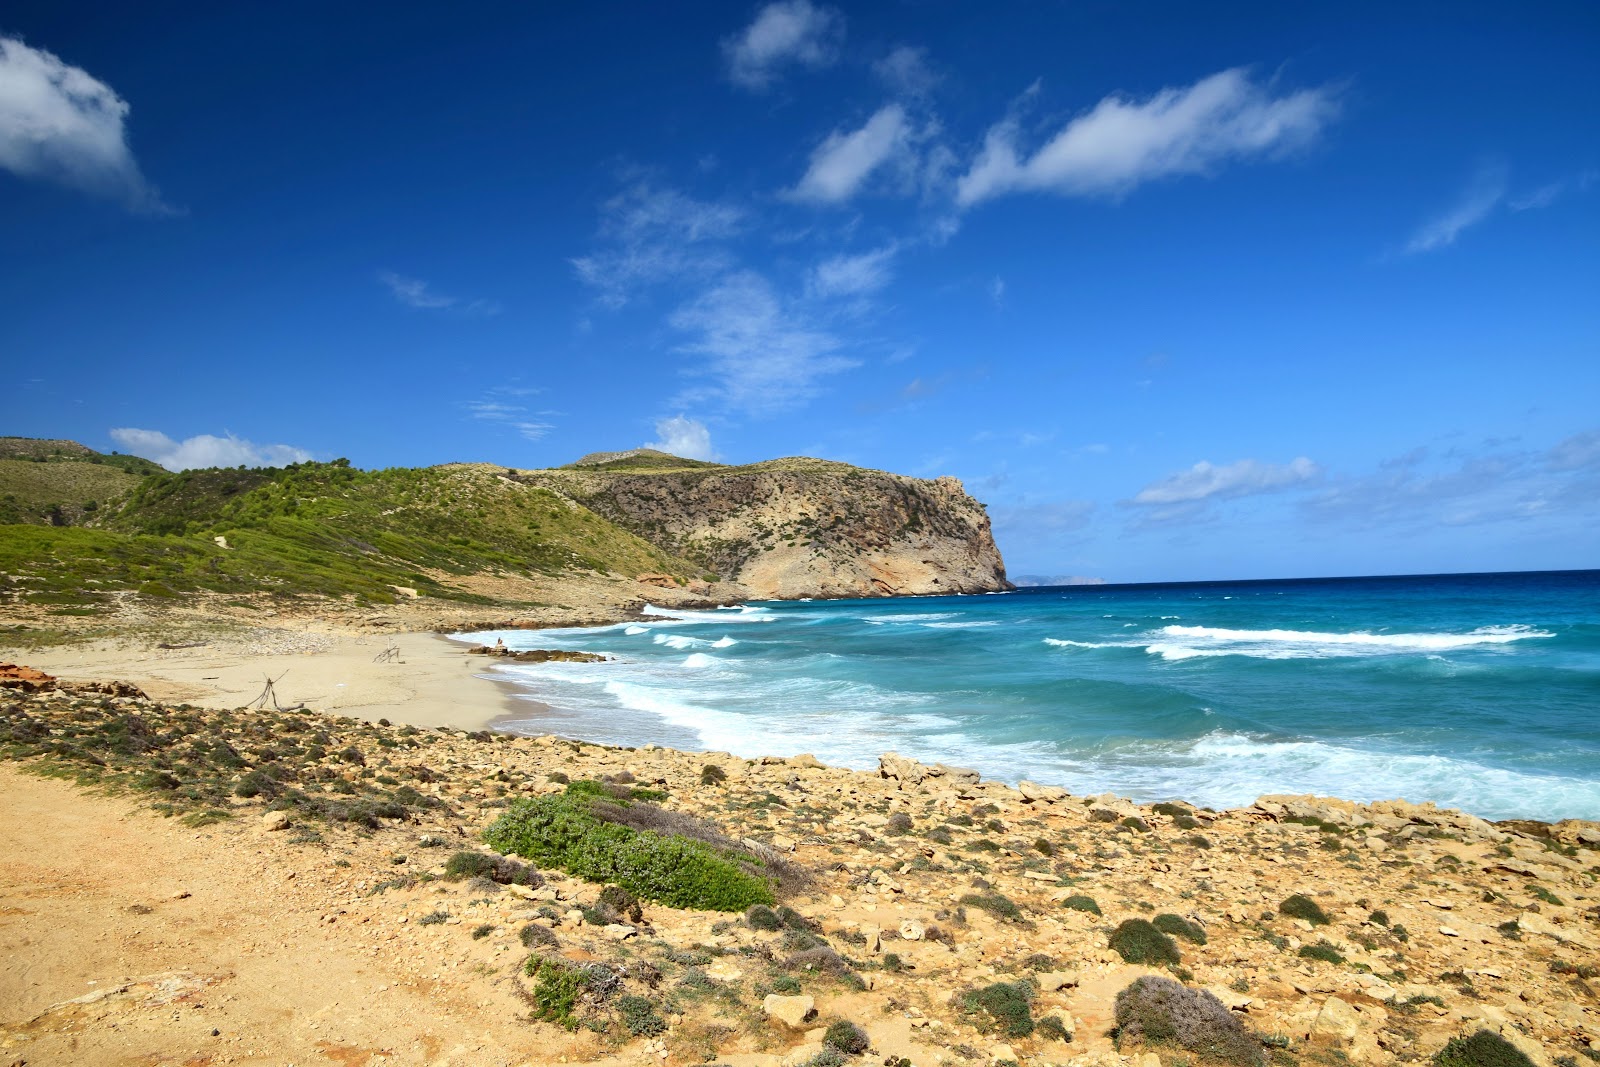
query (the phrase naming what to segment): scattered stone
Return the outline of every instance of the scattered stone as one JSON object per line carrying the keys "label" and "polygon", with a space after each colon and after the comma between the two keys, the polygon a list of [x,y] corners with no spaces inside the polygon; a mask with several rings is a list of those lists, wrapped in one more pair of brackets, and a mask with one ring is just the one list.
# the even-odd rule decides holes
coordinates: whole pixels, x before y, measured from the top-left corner
{"label": "scattered stone", "polygon": [[263,829],[269,832],[287,829],[291,824],[290,816],[284,811],[278,810],[268,812],[262,816],[261,822]]}
{"label": "scattered stone", "polygon": [[762,1008],[765,1015],[791,1029],[801,1030],[807,1021],[815,1015],[815,999],[808,995],[797,995],[789,996],[777,994],[768,994],[763,1001]]}

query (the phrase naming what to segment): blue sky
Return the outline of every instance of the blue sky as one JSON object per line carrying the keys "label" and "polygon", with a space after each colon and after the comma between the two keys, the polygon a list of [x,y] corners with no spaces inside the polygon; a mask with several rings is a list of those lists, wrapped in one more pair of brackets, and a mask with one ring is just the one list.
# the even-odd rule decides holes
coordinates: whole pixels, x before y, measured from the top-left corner
{"label": "blue sky", "polygon": [[1600,9],[1591,3],[1469,4],[901,4],[541,5],[83,4],[22,2],[0,10],[0,350],[11,386],[4,433],[71,438],[180,465],[346,457],[364,468],[476,459],[532,467],[647,442],[735,463],[802,453],[919,475],[955,474],[990,508],[1011,572],[1129,581],[1596,566],[1600,537]]}

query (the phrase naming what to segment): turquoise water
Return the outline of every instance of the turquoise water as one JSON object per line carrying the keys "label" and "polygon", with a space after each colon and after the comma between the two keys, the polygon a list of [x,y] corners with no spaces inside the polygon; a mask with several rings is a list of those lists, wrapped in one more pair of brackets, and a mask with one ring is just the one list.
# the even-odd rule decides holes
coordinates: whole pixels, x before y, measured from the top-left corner
{"label": "turquoise water", "polygon": [[1143,801],[1177,798],[1217,807],[1242,805],[1265,793],[1313,793],[1365,800],[1399,797],[1462,808],[1490,818],[1600,818],[1600,571],[1577,572],[1055,588],[983,596],[769,603],[699,612],[655,610],[642,622],[587,629],[469,635],[474,642],[502,637],[509,646],[583,649],[616,657],[604,664],[516,665],[500,669],[552,708],[509,726],[530,733],[559,733],[611,743],[728,750],[740,755],[813,753],[828,763],[871,768],[883,750],[972,767],[993,778],[1063,784],[1076,793],[1113,792]]}

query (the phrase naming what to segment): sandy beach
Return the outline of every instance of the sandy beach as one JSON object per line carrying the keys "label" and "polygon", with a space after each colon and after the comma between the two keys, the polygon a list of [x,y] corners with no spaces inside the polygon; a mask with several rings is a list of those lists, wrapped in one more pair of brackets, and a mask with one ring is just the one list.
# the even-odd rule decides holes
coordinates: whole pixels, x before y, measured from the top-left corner
{"label": "sandy beach", "polygon": [[320,711],[425,728],[484,729],[514,712],[524,718],[538,703],[514,698],[513,683],[496,680],[487,658],[467,655],[469,644],[434,633],[352,634],[329,630],[260,629],[242,637],[221,639],[200,647],[169,649],[131,647],[127,642],[107,641],[30,653],[26,662],[51,674],[77,680],[129,681],[157,700],[216,708],[238,708],[254,702],[272,677],[280,707],[303,703]]}

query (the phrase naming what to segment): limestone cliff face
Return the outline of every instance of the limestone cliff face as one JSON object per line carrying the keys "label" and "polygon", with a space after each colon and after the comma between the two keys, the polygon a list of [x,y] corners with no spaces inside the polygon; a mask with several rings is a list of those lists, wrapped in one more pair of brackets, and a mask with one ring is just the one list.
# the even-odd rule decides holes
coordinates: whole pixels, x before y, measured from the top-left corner
{"label": "limestone cliff face", "polygon": [[984,506],[965,493],[959,481],[947,477],[929,481],[814,459],[784,459],[737,467],[703,465],[673,469],[652,456],[646,466],[631,466],[641,457],[624,453],[620,459],[608,455],[599,463],[536,473],[541,481],[616,524],[760,598],[843,597],[982,592],[1010,589]]}

